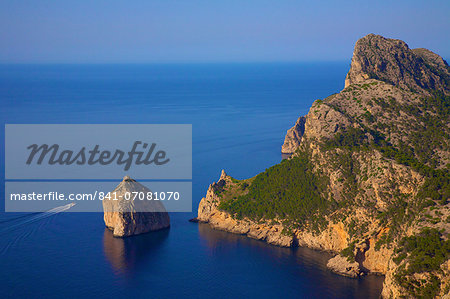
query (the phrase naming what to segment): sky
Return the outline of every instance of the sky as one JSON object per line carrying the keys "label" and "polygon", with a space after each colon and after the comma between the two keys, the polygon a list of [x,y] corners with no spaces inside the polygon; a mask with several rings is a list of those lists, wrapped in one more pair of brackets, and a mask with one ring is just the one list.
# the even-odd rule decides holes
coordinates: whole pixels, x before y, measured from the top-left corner
{"label": "sky", "polygon": [[194,62],[246,62],[339,61],[350,60],[355,41],[366,34],[373,33],[406,41],[411,48],[423,47],[450,59],[450,1],[383,0],[359,1],[223,0],[95,0],[91,1],[79,0],[50,1],[0,0],[0,63],[141,63]]}

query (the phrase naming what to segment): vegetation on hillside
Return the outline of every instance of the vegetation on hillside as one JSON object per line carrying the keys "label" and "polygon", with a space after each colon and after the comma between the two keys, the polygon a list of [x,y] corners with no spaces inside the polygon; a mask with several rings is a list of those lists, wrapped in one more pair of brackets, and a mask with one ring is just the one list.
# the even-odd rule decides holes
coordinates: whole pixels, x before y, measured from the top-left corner
{"label": "vegetation on hillside", "polygon": [[[450,244],[439,231],[428,229],[417,235],[401,239],[403,228],[424,216],[434,221],[433,217],[422,213],[429,206],[442,207],[447,204],[450,197],[450,165],[441,165],[437,151],[448,152],[448,125],[450,121],[450,97],[441,95],[421,100],[419,105],[401,105],[392,98],[387,101],[380,99],[374,99],[372,104],[381,106],[385,113],[394,115],[407,114],[416,121],[407,132],[396,132],[403,136],[394,142],[384,133],[386,124],[378,123],[376,117],[367,111],[361,118],[349,117],[357,124],[334,134],[332,138],[321,140],[321,152],[327,155],[331,167],[340,171],[342,187],[342,198],[337,202],[330,196],[327,187],[330,180],[313,168],[311,156],[303,147],[292,158],[270,168],[250,180],[235,182],[244,192],[238,192],[230,196],[223,196],[218,208],[228,212],[238,219],[247,218],[256,221],[275,219],[282,220],[288,233],[293,228],[306,227],[318,233],[327,224],[325,219],[337,219],[344,222],[347,217],[346,213],[353,206],[361,204],[365,209],[371,209],[381,225],[391,227],[377,241],[375,249],[379,250],[384,244],[389,248],[394,241],[398,241],[395,262],[402,263],[395,277],[400,285],[407,289],[410,295],[418,297],[434,297],[440,289],[440,281],[434,273],[439,270],[439,266],[449,258]],[[377,210],[369,201],[357,202],[359,182],[367,180],[366,174],[362,173],[354,154],[364,152],[370,153],[377,150],[387,160],[393,160],[399,164],[407,166],[416,171],[425,179],[414,199],[393,190],[389,193],[392,199],[383,211]],[[367,226],[352,219],[345,223],[352,242],[340,253],[350,261],[354,261],[355,241],[366,232]],[[418,281],[414,274],[428,272],[423,281]],[[337,110],[345,115],[345,111],[333,106]]]}
{"label": "vegetation on hillside", "polygon": [[413,296],[425,298],[434,298],[438,293],[440,289],[440,281],[435,274],[428,274],[419,280],[417,274],[429,272],[442,272],[440,265],[450,258],[450,240],[444,240],[441,233],[435,229],[430,229],[426,228],[418,234],[408,237],[403,238],[399,243],[396,255],[393,260],[398,264],[404,262],[398,269],[395,275],[395,280]]}
{"label": "vegetation on hillside", "polygon": [[335,134],[332,138],[325,140],[322,149],[329,150],[338,147],[353,151],[367,149],[375,149],[382,153],[384,157],[395,160],[397,163],[411,167],[425,177],[426,181],[417,197],[423,200],[420,209],[435,202],[445,205],[450,197],[450,165],[438,169],[439,162],[434,158],[436,149],[448,150],[448,141],[450,137],[445,129],[450,121],[450,97],[441,94],[431,98],[422,99],[420,105],[400,105],[393,101],[388,104],[381,99],[377,101],[384,103],[383,108],[386,112],[392,111],[397,112],[401,111],[411,114],[416,120],[415,124],[411,124],[411,131],[407,136],[407,141],[401,141],[396,145],[392,144],[381,132],[367,127],[363,123],[359,123],[360,128],[349,127],[346,131]]}
{"label": "vegetation on hillside", "polygon": [[250,186],[247,187],[248,191],[245,195],[238,196],[228,200],[222,200],[218,208],[230,213],[239,219],[246,217],[256,221],[279,218],[284,220],[286,227],[299,226],[304,225],[308,223],[313,225],[316,230],[321,226],[325,224],[323,215],[334,204],[323,197],[323,192],[328,180],[313,173],[309,158],[306,152],[302,152],[292,159],[284,160],[278,164],[257,175],[252,182]]}

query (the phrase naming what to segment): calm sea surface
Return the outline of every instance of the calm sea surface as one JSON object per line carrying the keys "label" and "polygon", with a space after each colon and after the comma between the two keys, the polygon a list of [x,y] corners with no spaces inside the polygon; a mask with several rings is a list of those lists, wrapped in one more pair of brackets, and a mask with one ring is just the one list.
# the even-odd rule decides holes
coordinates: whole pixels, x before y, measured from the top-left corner
{"label": "calm sea surface", "polygon": [[[313,100],[341,91],[349,63],[317,63],[311,64],[111,65],[0,65],[0,118],[2,123],[179,123],[193,124],[193,213],[171,213],[172,229],[124,239],[116,239],[104,228],[102,213],[15,214],[0,212],[0,297],[86,297],[109,298],[113,297],[154,298],[176,297],[229,298],[235,297],[376,298],[381,292],[382,278],[372,276],[357,280],[341,277],[327,271],[325,266],[328,254],[302,248],[292,249],[280,248],[240,236],[212,230],[206,225],[186,221],[195,216],[197,207],[209,184],[218,179],[221,169],[237,179],[251,177],[281,160],[280,150],[286,130],[291,127],[299,116],[306,114]],[[4,206],[4,144],[0,149],[2,211]],[[4,143],[4,132],[2,128],[0,141]]]}

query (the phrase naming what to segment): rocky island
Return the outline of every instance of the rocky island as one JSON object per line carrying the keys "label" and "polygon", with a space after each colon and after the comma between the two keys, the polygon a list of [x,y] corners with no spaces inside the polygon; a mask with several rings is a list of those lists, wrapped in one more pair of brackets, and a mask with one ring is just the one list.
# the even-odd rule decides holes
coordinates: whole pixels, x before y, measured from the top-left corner
{"label": "rocky island", "polygon": [[110,193],[108,197],[103,200],[104,220],[106,227],[112,231],[114,237],[126,237],[163,229],[170,227],[170,220],[169,216],[161,202],[157,201],[134,201],[126,200],[127,193],[132,195],[132,192],[142,192],[145,194],[151,192],[148,188],[144,186],[127,176],[125,176],[120,184]]}
{"label": "rocky island", "polygon": [[403,41],[370,34],[357,41],[343,91],[321,100],[316,100],[306,116],[301,116],[286,135],[281,153],[291,153],[291,157],[252,178],[241,180],[234,179],[223,171],[218,182],[210,185],[198,208],[198,221],[209,223],[213,228],[244,235],[276,245],[288,247],[303,246],[335,253],[335,257],[328,262],[328,267],[339,274],[354,277],[366,274],[386,275],[381,296],[387,298],[412,297],[440,297],[448,295],[450,287],[450,208],[450,112],[450,67],[440,56],[426,49],[411,49]]}

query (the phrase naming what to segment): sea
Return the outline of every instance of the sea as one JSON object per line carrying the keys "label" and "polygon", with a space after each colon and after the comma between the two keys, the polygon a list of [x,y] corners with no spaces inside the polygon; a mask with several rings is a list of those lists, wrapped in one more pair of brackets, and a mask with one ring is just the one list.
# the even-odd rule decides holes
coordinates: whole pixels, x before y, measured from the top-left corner
{"label": "sea", "polygon": [[349,68],[349,62],[313,62],[307,63],[252,63],[170,64],[0,65],[0,119],[3,124],[192,124],[193,141],[192,196],[192,213],[171,213],[171,229],[122,239],[114,238],[104,225],[102,213],[71,213],[70,209],[49,213],[4,213],[5,145],[4,127],[0,131],[1,196],[0,229],[0,297],[7,298],[217,298],[379,298],[384,277],[369,276],[358,279],[347,278],[329,272],[325,267],[330,254],[305,248],[281,248],[242,236],[211,229],[208,225],[189,222],[197,213],[198,204],[211,183],[219,179],[222,168],[234,178],[241,179],[252,177],[281,161],[281,147],[287,130],[294,125],[298,117],[306,114],[314,100],[324,98],[343,89],[345,75]]}

